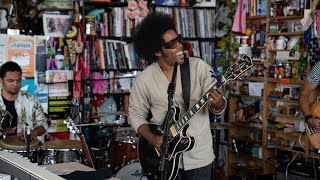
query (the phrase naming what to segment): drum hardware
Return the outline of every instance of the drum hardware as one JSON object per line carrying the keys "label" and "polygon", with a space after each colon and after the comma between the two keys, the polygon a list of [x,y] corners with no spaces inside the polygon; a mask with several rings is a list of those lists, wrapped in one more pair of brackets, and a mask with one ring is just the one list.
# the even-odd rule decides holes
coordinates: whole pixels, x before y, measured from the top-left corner
{"label": "drum hardware", "polygon": [[128,112],[122,111],[117,111],[115,112],[99,112],[97,115],[93,116],[93,118],[104,117],[108,115],[121,115],[125,117],[128,117],[129,116]]}
{"label": "drum hardware", "polygon": [[25,136],[26,142],[26,155],[29,159],[30,145],[31,135],[31,131],[29,126],[28,123],[25,123],[25,128],[26,132]]}
{"label": "drum hardware", "polygon": [[27,154],[26,147],[26,141],[19,136],[8,136],[4,139],[0,140],[0,147],[5,150],[19,154],[23,156],[23,157],[27,157],[31,159],[29,160],[34,163],[38,162],[38,150],[40,146],[41,145],[39,140],[35,139],[36,140],[30,140],[30,147],[31,155],[30,153],[28,157]]}
{"label": "drum hardware", "polygon": [[6,134],[6,129],[11,127],[13,117],[12,117],[11,113],[5,110],[0,108],[0,132],[5,140]]}
{"label": "drum hardware", "polygon": [[121,180],[147,180],[147,179],[144,174],[140,163],[139,161],[132,161],[132,162],[126,165],[119,170],[116,174],[116,178],[120,179]]}
{"label": "drum hardware", "polygon": [[39,150],[39,158],[38,163],[42,165],[54,164],[59,163],[75,162],[79,162],[83,159],[81,150],[82,148],[81,142],[77,140],[51,140],[53,141],[48,141],[43,144],[41,150]]}
{"label": "drum hardware", "polygon": [[93,126],[111,126],[122,125],[116,121],[112,122],[106,122],[100,121],[96,123],[90,123],[82,124],[74,125],[78,127]]}
{"label": "drum hardware", "polygon": [[112,168],[115,173],[128,164],[137,161],[138,157],[137,147],[138,139],[137,135],[133,129],[129,127],[121,127],[123,128],[118,128],[116,131],[116,135],[111,153],[112,154],[111,159]]}

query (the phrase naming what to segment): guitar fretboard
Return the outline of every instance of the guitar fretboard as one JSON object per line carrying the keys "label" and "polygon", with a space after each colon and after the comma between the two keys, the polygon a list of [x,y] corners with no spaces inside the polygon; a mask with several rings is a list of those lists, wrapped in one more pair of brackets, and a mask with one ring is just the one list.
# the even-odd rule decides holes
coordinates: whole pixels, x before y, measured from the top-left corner
{"label": "guitar fretboard", "polygon": [[[193,105],[193,107],[188,110],[177,122],[170,127],[170,131],[172,136],[174,137],[176,136],[178,132],[180,132],[185,125],[189,123],[190,119],[207,104],[209,95],[208,91],[204,96]],[[213,85],[213,87],[217,85],[218,88],[222,87],[226,82],[224,78],[223,80],[223,84],[222,82],[215,81],[217,82]]]}
{"label": "guitar fretboard", "polygon": [[180,118],[173,126],[178,133],[190,120],[200,109],[206,105],[208,101],[208,97],[209,93],[206,93],[195,105]]}
{"label": "guitar fretboard", "polygon": [[[249,56],[242,54],[240,59],[235,63],[228,67],[225,74],[224,75],[220,81],[219,78],[215,76],[217,80],[213,87],[215,86],[218,88],[222,87],[225,84],[230,80],[234,80],[237,78],[247,70],[251,68],[254,64],[253,65],[252,60]],[[171,136],[174,137],[181,131],[184,126],[189,123],[190,119],[202,108],[205,106],[208,101],[209,92],[208,94],[208,92],[190,109],[175,123],[170,127]]]}

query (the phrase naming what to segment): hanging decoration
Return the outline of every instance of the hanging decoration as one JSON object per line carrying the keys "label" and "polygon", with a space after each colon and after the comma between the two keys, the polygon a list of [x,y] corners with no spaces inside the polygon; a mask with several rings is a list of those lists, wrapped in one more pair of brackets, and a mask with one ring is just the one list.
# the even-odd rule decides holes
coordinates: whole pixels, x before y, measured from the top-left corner
{"label": "hanging decoration", "polygon": [[132,0],[128,2],[128,9],[127,14],[128,18],[132,20],[139,19],[139,18],[147,16],[149,12],[149,10],[145,1],[141,0]]}

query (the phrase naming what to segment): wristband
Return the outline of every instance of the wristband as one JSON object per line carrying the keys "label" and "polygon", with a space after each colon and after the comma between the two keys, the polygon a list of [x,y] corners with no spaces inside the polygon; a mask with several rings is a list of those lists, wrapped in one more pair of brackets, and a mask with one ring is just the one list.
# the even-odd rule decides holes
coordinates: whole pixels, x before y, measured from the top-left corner
{"label": "wristband", "polygon": [[311,117],[312,119],[312,115],[308,114],[310,115],[306,115],[305,118],[305,122],[309,122],[308,121]]}

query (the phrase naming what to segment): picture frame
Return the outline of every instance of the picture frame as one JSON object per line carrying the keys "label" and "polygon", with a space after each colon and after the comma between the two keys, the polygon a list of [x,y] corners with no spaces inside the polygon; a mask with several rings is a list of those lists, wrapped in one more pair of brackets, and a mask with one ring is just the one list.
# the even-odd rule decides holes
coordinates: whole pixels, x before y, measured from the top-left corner
{"label": "picture frame", "polygon": [[285,98],[291,98],[292,96],[292,87],[290,86],[281,86],[282,97]]}
{"label": "picture frame", "polygon": [[43,28],[45,36],[56,37],[64,37],[66,33],[71,27],[73,20],[71,16],[69,15],[62,15],[44,14],[43,17]]}

